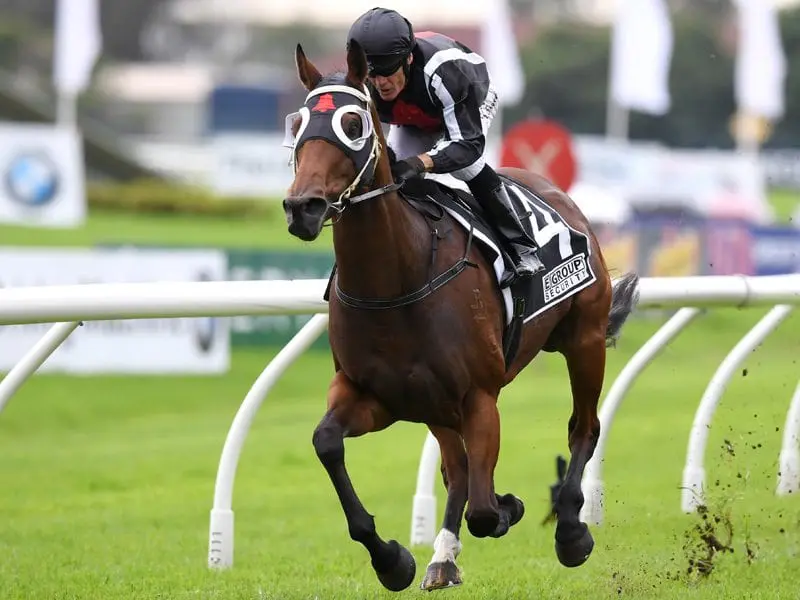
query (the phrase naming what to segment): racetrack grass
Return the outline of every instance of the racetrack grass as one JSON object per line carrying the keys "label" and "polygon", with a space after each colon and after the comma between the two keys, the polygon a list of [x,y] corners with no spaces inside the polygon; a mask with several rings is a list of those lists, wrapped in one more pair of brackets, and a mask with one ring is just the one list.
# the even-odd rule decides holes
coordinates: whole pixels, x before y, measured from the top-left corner
{"label": "racetrack grass", "polygon": [[800,195],[796,190],[774,189],[769,192],[769,201],[775,212],[775,217],[778,222],[785,224],[793,223],[795,215],[800,207]]}
{"label": "racetrack grass", "polygon": [[[71,377],[40,374],[20,391],[0,416],[0,598],[51,599],[302,599],[420,597],[418,586],[432,551],[416,547],[417,577],[411,589],[398,595],[381,590],[362,547],[350,541],[337,498],[310,445],[311,432],[322,414],[331,367],[327,353],[309,353],[291,368],[259,412],[243,451],[234,492],[236,528],[234,569],[213,573],[206,568],[208,520],[217,465],[224,438],[239,403],[272,352],[235,351],[231,374],[219,377]],[[733,379],[716,414],[706,457],[712,516],[730,509],[734,552],[720,554],[709,577],[687,576],[686,532],[701,520],[679,512],[679,487],[689,429],[702,391],[721,358],[762,312],[728,310],[711,313],[683,333],[634,386],[612,430],[605,469],[606,524],[594,528],[595,552],[584,566],[572,570],[559,566],[553,550],[553,525],[540,526],[554,474],[554,456],[566,451],[566,425],[571,405],[562,357],[543,354],[502,396],[502,447],[496,478],[498,492],[514,492],[526,502],[527,516],[502,539],[476,540],[463,527],[463,587],[442,594],[455,598],[797,598],[800,545],[800,497],[775,497],[777,459],[786,412],[798,377],[800,315],[791,316],[746,362],[747,374]],[[384,538],[408,542],[412,496],[425,429],[420,425],[399,424],[386,431],[346,442],[347,462],[356,487]],[[618,349],[611,351],[606,386],[659,323],[638,318],[627,325]],[[437,486],[441,516],[444,495]]]}
{"label": "racetrack grass", "polygon": [[299,240],[288,233],[282,211],[277,210],[264,217],[230,218],[190,215],[126,213],[94,210],[90,213],[84,226],[73,229],[56,229],[14,226],[0,224],[0,244],[7,246],[89,246],[97,244],[149,244],[175,246],[190,246],[244,248],[268,248],[274,250],[296,250],[329,251],[332,247],[332,238],[329,227],[325,229],[318,240],[312,244]]}

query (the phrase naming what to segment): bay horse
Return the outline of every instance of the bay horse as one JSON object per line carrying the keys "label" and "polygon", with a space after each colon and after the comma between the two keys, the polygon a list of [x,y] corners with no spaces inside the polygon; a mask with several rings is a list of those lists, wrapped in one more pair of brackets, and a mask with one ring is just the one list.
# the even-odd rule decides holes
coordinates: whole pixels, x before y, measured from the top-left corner
{"label": "bay horse", "polygon": [[638,297],[636,274],[627,274],[613,287],[597,241],[583,215],[568,195],[540,176],[516,168],[498,170],[551,205],[572,229],[585,235],[590,244],[590,262],[597,277],[589,286],[522,324],[513,358],[504,353],[504,311],[499,284],[484,253],[471,243],[471,235],[448,214],[440,214],[436,222],[400,191],[391,174],[390,157],[375,108],[366,89],[367,63],[363,49],[351,39],[347,52],[347,72],[322,75],[297,44],[295,55],[298,77],[308,92],[303,108],[287,117],[287,147],[291,148],[294,177],[283,203],[290,234],[310,243],[330,220],[336,261],[329,288],[329,339],[335,371],[327,392],[327,410],[311,436],[314,449],[338,496],[351,538],[365,546],[380,584],[392,591],[407,589],[417,575],[412,553],[394,540],[385,541],[378,534],[374,519],[360,501],[346,469],[344,439],[379,431],[400,420],[425,424],[440,443],[442,477],[447,494],[444,516],[421,587],[429,591],[462,583],[456,559],[462,547],[459,535],[463,516],[473,537],[503,537],[524,515],[524,503],[512,494],[495,494],[494,474],[500,447],[500,423],[497,401],[500,393],[541,350],[561,353],[566,359],[574,405],[567,429],[571,460],[553,508],[556,517],[555,550],[561,564],[574,568],[586,562],[595,544],[587,526],[578,519],[582,505],[581,476],[599,437],[598,402],[603,384],[607,346],[615,339]]}

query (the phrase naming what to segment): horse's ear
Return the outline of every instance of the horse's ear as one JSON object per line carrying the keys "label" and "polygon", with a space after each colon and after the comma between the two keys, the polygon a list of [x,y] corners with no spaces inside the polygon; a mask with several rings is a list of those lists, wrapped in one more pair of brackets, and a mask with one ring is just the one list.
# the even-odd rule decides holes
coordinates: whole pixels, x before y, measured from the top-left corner
{"label": "horse's ear", "polygon": [[300,44],[298,42],[296,49],[295,57],[299,79],[309,92],[316,88],[322,78],[322,76],[315,66],[308,60]]}
{"label": "horse's ear", "polygon": [[366,78],[368,69],[366,56],[364,50],[355,39],[350,39],[348,46],[347,60],[348,68],[347,78],[349,82],[358,86],[362,86]]}

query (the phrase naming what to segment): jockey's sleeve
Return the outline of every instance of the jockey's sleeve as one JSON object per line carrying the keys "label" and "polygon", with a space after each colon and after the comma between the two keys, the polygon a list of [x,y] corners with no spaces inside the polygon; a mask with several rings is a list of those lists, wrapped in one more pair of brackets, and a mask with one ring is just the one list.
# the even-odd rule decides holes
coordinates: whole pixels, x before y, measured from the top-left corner
{"label": "jockey's sleeve", "polygon": [[433,173],[450,173],[460,170],[463,179],[468,180],[478,174],[485,165],[484,151],[485,141],[481,120],[481,107],[487,97],[490,82],[485,63],[477,54],[456,53],[454,58],[436,63],[437,55],[446,53],[441,52],[434,55],[425,67],[428,76],[431,93],[441,103],[445,131],[443,139],[428,153],[433,161]]}

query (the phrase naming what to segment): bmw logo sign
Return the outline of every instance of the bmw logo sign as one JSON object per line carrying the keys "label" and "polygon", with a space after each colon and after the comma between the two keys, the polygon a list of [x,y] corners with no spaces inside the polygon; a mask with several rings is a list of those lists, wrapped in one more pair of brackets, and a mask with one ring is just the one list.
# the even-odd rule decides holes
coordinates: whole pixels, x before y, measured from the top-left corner
{"label": "bmw logo sign", "polygon": [[56,196],[59,186],[59,175],[55,163],[47,156],[41,153],[31,152],[16,155],[9,163],[5,173],[5,185],[10,197],[22,204],[33,207],[43,206],[51,202]]}

